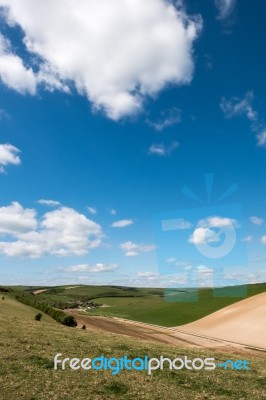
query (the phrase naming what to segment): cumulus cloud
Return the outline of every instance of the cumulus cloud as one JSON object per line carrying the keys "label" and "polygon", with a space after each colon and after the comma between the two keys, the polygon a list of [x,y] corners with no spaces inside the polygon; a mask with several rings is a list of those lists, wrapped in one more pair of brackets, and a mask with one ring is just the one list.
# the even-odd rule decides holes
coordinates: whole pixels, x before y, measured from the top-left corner
{"label": "cumulus cloud", "polygon": [[227,227],[237,226],[237,221],[234,219],[223,217],[216,216],[212,217],[207,218],[209,219],[203,220],[199,223],[203,225],[207,224],[210,227],[216,227],[220,228]]}
{"label": "cumulus cloud", "polygon": [[28,232],[34,231],[37,228],[36,211],[32,209],[23,208],[18,202],[14,202],[10,205],[5,207],[0,207],[0,234],[8,235],[19,236]]}
{"label": "cumulus cloud", "polygon": [[194,68],[193,55],[193,45],[202,28],[202,20],[200,16],[188,16],[180,1],[175,4],[161,0],[118,0],[114,1],[104,0],[91,1],[85,0],[56,0],[39,1],[36,8],[36,0],[0,0],[0,6],[4,7],[6,20],[9,25],[19,25],[24,35],[24,43],[28,52],[33,56],[39,70],[34,74],[31,68],[26,68],[20,58],[12,53],[10,46],[2,45],[1,57],[4,62],[2,69],[2,79],[5,84],[21,92],[36,93],[36,81],[43,84],[50,90],[56,89],[65,91],[74,85],[79,94],[86,96],[92,104],[95,110],[102,110],[111,118],[115,120],[134,114],[140,111],[147,96],[153,97],[169,84],[183,85],[191,83]]}
{"label": "cumulus cloud", "polygon": [[123,251],[127,257],[136,256],[140,254],[140,253],[144,253],[149,252],[155,250],[155,246],[153,245],[137,244],[132,242],[132,241],[129,241],[122,243],[120,246]]}
{"label": "cumulus cloud", "polygon": [[176,140],[169,145],[163,144],[152,144],[149,149],[148,152],[149,155],[156,155],[162,157],[170,155],[177,147],[178,149],[179,144]]}
{"label": "cumulus cloud", "polygon": [[39,204],[47,206],[52,207],[60,206],[61,205],[60,202],[53,200],[40,199],[39,201],[38,199],[38,202]]}
{"label": "cumulus cloud", "polygon": [[0,81],[8,87],[22,94],[28,93],[34,95],[36,92],[37,81],[32,68],[27,69],[24,65],[22,59],[18,56],[12,53],[11,46],[8,40],[6,39],[0,34]]}
{"label": "cumulus cloud", "polygon": [[181,110],[175,107],[174,108],[161,112],[161,118],[156,121],[147,120],[147,124],[153,128],[157,131],[160,132],[164,129],[177,124],[181,122]]}
{"label": "cumulus cloud", "polygon": [[86,255],[90,249],[100,246],[103,235],[102,233],[101,226],[71,208],[63,207],[56,210],[45,213],[41,219],[37,219],[37,212],[33,209],[24,209],[20,204],[15,202],[9,206],[0,208],[0,233],[5,240],[0,241],[0,253],[10,256],[37,258],[47,254],[59,256],[67,256],[74,255],[79,256]]}
{"label": "cumulus cloud", "polygon": [[244,115],[251,121],[256,121],[257,119],[257,113],[254,109],[252,103],[254,99],[254,95],[253,92],[247,92],[243,98],[235,97],[228,99],[227,100],[224,96],[221,100],[220,106],[226,118],[231,118],[237,116]]}
{"label": "cumulus cloud", "polygon": [[235,6],[236,2],[236,0],[215,0],[215,4],[217,8],[219,13],[218,18],[222,20],[223,20],[229,17],[233,10]]}
{"label": "cumulus cloud", "polygon": [[121,220],[114,222],[111,226],[115,228],[123,228],[133,224],[134,223],[133,220],[129,219],[124,219],[126,220]]}
{"label": "cumulus cloud", "polygon": [[189,243],[196,244],[204,244],[209,243],[216,242],[220,241],[220,239],[216,232],[211,229],[207,228],[196,228],[193,233],[190,237],[189,239]]}
{"label": "cumulus cloud", "polygon": [[[218,216],[214,216],[202,220],[198,223],[197,227],[189,238],[189,243],[196,244],[194,245],[200,244],[204,244],[218,242],[222,239],[220,236],[224,229],[230,229],[234,227],[239,227],[237,220]],[[216,231],[210,228],[215,228],[222,229],[222,231]]]}
{"label": "cumulus cloud", "polygon": [[113,271],[119,268],[117,264],[95,263],[97,264],[92,265],[88,264],[84,264],[74,265],[69,267],[59,268],[55,269],[59,272],[74,273],[79,273],[83,272],[88,273],[101,273],[106,272]]}
{"label": "cumulus cloud", "polygon": [[255,224],[256,225],[262,225],[264,221],[263,219],[256,216],[251,216],[249,219],[251,223]]}
{"label": "cumulus cloud", "polygon": [[10,144],[0,144],[0,173],[4,173],[5,171],[5,167],[8,165],[18,165],[22,162],[21,161],[19,156],[20,150],[14,146]]}

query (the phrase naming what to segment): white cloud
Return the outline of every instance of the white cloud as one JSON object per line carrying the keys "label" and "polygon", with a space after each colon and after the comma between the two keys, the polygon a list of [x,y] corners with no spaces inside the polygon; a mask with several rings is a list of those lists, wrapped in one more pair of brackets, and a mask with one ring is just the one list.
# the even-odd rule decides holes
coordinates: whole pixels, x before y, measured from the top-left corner
{"label": "white cloud", "polygon": [[169,127],[177,124],[181,122],[181,112],[182,111],[175,107],[174,108],[161,112],[161,117],[159,120],[155,121],[147,120],[147,124],[159,132]]}
{"label": "white cloud", "polygon": [[4,173],[5,171],[5,167],[8,165],[18,165],[22,162],[21,161],[19,156],[20,150],[14,146],[10,144],[0,144],[0,173]]}
{"label": "white cloud", "polygon": [[229,229],[233,227],[239,227],[237,220],[218,216],[214,216],[204,219],[200,220],[196,228],[192,234],[189,239],[189,243],[196,244],[194,245],[200,244],[204,244],[218,242],[221,240],[219,231],[215,232],[217,231],[209,228],[220,228]]}
{"label": "white cloud", "polygon": [[164,144],[152,144],[149,149],[148,152],[149,155],[154,155],[161,156],[161,157],[169,155],[177,148],[178,148],[179,144],[176,140],[169,145],[168,146]]}
{"label": "white cloud", "polygon": [[138,278],[147,278],[145,279],[152,280],[157,279],[160,275],[158,273],[150,272],[138,272],[137,275]]}
{"label": "white cloud", "polygon": [[218,10],[219,14],[218,18],[221,19],[225,19],[229,17],[233,10],[235,6],[236,2],[236,0],[215,0],[215,4]]}
{"label": "white cloud", "polygon": [[16,55],[12,53],[11,47],[10,43],[0,34],[0,81],[8,87],[22,94],[28,93],[33,95],[36,91],[36,78],[32,69],[32,68],[27,69],[24,65],[22,59]]}
{"label": "white cloud", "polygon": [[140,253],[144,253],[149,252],[155,250],[155,246],[153,245],[137,244],[130,241],[126,242],[125,242],[120,245],[121,248],[127,257],[136,256],[140,254]]}
{"label": "white cloud", "polygon": [[115,228],[123,228],[133,224],[134,223],[133,220],[129,219],[124,219],[126,220],[121,220],[114,222],[111,226]]}
{"label": "white cloud", "polygon": [[203,265],[200,265],[196,267],[197,270],[200,274],[205,275],[212,275],[213,273],[213,269],[210,268]]}
{"label": "white cloud", "polygon": [[233,97],[227,100],[224,96],[221,100],[220,106],[226,118],[229,118],[237,116],[244,115],[251,121],[256,121],[257,119],[257,113],[253,108],[252,103],[254,99],[254,97],[253,92],[247,92],[244,97],[244,98]]}
{"label": "white cloud", "polygon": [[81,264],[68,267],[60,268],[55,269],[59,272],[74,273],[79,273],[83,272],[88,273],[101,273],[106,272],[113,271],[119,268],[117,264],[98,263],[94,265],[86,264]]}
{"label": "white cloud", "polygon": [[263,130],[262,132],[257,135],[257,142],[258,146],[263,147],[265,147],[266,145],[266,130]]}
{"label": "white cloud", "polygon": [[133,287],[166,288],[178,288],[181,284],[183,288],[185,286],[183,285],[188,283],[186,274],[179,275],[173,274],[164,274],[162,275],[158,273],[150,271],[145,272],[139,272],[135,275],[128,275],[120,276],[120,278],[112,281],[111,284],[114,285],[119,285],[124,286],[124,285]]}
{"label": "white cloud", "polygon": [[215,216],[213,217],[209,217],[208,219],[204,220],[201,221],[202,226],[203,225],[207,224],[210,227],[216,227],[220,228],[227,227],[237,226],[237,221],[233,219],[224,217]]}
{"label": "white cloud", "polygon": [[201,287],[213,287],[213,272],[214,272],[212,268],[207,267],[203,265],[199,265],[196,269],[197,269],[198,277],[198,286]]}
{"label": "white cloud", "polygon": [[258,113],[254,109],[252,103],[254,99],[254,95],[253,92],[247,92],[242,100],[237,97],[233,97],[227,100],[224,96],[221,101],[220,106],[226,118],[229,118],[237,116],[244,115],[251,121],[251,130],[256,133],[257,145],[261,147],[266,147],[266,131],[265,124],[259,120]]}
{"label": "white cloud", "polygon": [[199,244],[203,244],[221,241],[217,233],[214,231],[208,228],[196,228],[193,233],[190,237],[188,242],[196,245]]}
{"label": "white cloud", "polygon": [[87,207],[88,212],[93,215],[96,215],[97,214],[97,210],[93,207]]}
{"label": "white cloud", "polygon": [[32,209],[24,209],[18,202],[13,202],[12,204],[6,207],[0,207],[0,234],[8,235],[19,236],[24,233],[30,232],[36,229],[37,227],[36,215],[36,211]]}
{"label": "white cloud", "polygon": [[177,5],[161,0],[118,0],[114,1],[104,0],[93,1],[83,0],[57,0],[46,0],[36,5],[36,0],[0,0],[0,6],[4,6],[7,22],[11,25],[18,24],[25,35],[24,44],[35,60],[39,69],[34,75],[31,68],[27,69],[19,57],[12,54],[10,49],[2,51],[3,64],[2,78],[4,83],[21,92],[36,93],[36,80],[48,86],[48,90],[57,89],[66,91],[69,83],[74,85],[80,95],[84,95],[89,99],[95,110],[103,110],[110,118],[117,120],[125,116],[132,115],[140,111],[147,96],[153,97],[169,84],[183,85],[191,83],[194,68],[193,55],[193,44],[202,29],[202,20],[200,16],[189,17],[179,1]]}
{"label": "white cloud", "polygon": [[102,233],[101,226],[87,218],[73,209],[65,207],[45,213],[42,218],[38,220],[36,215],[36,211],[32,209],[25,209],[18,203],[13,203],[9,206],[0,208],[0,233],[5,236],[12,235],[5,240],[0,242],[0,253],[9,256],[26,257],[37,258],[47,254],[59,256],[67,256],[74,255],[79,256],[86,255],[89,250],[101,246]]}
{"label": "white cloud", "polygon": [[62,205],[60,203],[60,202],[53,200],[40,199],[39,201],[38,199],[38,203],[42,205],[54,207]]}
{"label": "white cloud", "polygon": [[259,270],[248,274],[249,273],[235,272],[229,273],[224,275],[224,279],[227,280],[236,280],[240,282],[241,280],[244,284],[245,282],[250,284],[255,283],[264,283],[266,279],[266,270]]}
{"label": "white cloud", "polygon": [[258,225],[262,225],[263,223],[263,219],[255,216],[251,216],[249,219],[253,224]]}

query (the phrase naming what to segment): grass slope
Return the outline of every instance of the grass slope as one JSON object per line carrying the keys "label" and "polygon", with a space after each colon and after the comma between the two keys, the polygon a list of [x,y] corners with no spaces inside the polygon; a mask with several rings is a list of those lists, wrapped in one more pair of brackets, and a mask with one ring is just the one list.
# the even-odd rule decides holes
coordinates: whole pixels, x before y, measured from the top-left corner
{"label": "grass slope", "polygon": [[183,399],[192,400],[261,399],[266,398],[265,385],[265,360],[247,357],[251,364],[251,371],[225,371],[221,370],[193,372],[185,370],[175,372],[166,370],[157,372],[151,377],[144,372],[125,371],[114,377],[109,371],[53,371],[53,357],[57,353],[72,357],[98,356],[102,355],[120,357],[126,355],[131,358],[147,355],[151,357],[158,357],[162,354],[166,357],[174,358],[178,356],[186,355],[192,358],[199,357],[215,357],[222,361],[236,356],[214,353],[210,351],[190,350],[141,342],[127,338],[111,335],[95,333],[62,326],[45,316],[41,322],[34,321],[35,310],[6,297],[4,301],[0,301],[0,345],[1,349],[0,368],[0,376],[1,398],[12,400],[83,400],[87,399],[100,400],[122,399],[127,400],[154,400]]}

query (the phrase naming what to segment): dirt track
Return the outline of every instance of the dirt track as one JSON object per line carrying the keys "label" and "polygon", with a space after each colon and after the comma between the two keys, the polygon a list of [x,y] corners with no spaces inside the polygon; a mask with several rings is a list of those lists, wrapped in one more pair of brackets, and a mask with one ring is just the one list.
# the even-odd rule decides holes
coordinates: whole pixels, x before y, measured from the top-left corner
{"label": "dirt track", "polygon": [[36,295],[47,292],[49,290],[47,289],[40,289],[32,291],[32,294]]}
{"label": "dirt track", "polygon": [[88,316],[80,314],[77,310],[64,310],[69,314],[75,316],[79,329],[85,324],[88,331],[92,331],[105,332],[133,337],[138,339],[168,344],[176,345],[180,347],[188,347],[201,348],[218,349],[224,352],[234,352],[238,353],[255,352],[257,350],[247,348],[239,344],[202,336],[192,333],[180,331],[175,328],[167,328],[118,318],[95,316]]}

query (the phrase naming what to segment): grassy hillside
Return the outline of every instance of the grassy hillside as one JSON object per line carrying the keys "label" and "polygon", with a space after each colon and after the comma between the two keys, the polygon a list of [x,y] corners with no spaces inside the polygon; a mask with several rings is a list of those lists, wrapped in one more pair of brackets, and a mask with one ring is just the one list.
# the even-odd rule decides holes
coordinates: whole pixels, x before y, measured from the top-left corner
{"label": "grassy hillside", "polygon": [[1,398],[12,400],[18,399],[25,400],[83,400],[87,399],[100,400],[104,399],[147,400],[185,399],[192,400],[210,399],[214,400],[237,399],[263,399],[266,395],[264,384],[265,380],[265,359],[260,358],[246,357],[251,363],[251,371],[226,371],[219,369],[212,371],[156,371],[151,377],[145,372],[124,371],[115,377],[108,371],[53,371],[53,356],[58,353],[71,357],[93,357],[103,355],[107,357],[121,357],[125,355],[131,358],[147,355],[151,357],[158,357],[162,354],[166,357],[173,358],[186,355],[192,358],[199,357],[215,357],[221,360],[237,357],[228,354],[214,353],[213,351],[189,350],[171,346],[151,344],[113,335],[95,333],[62,326],[45,316],[41,322],[34,321],[35,310],[6,297],[4,301],[0,300],[0,345],[1,349],[0,368],[0,376]]}

